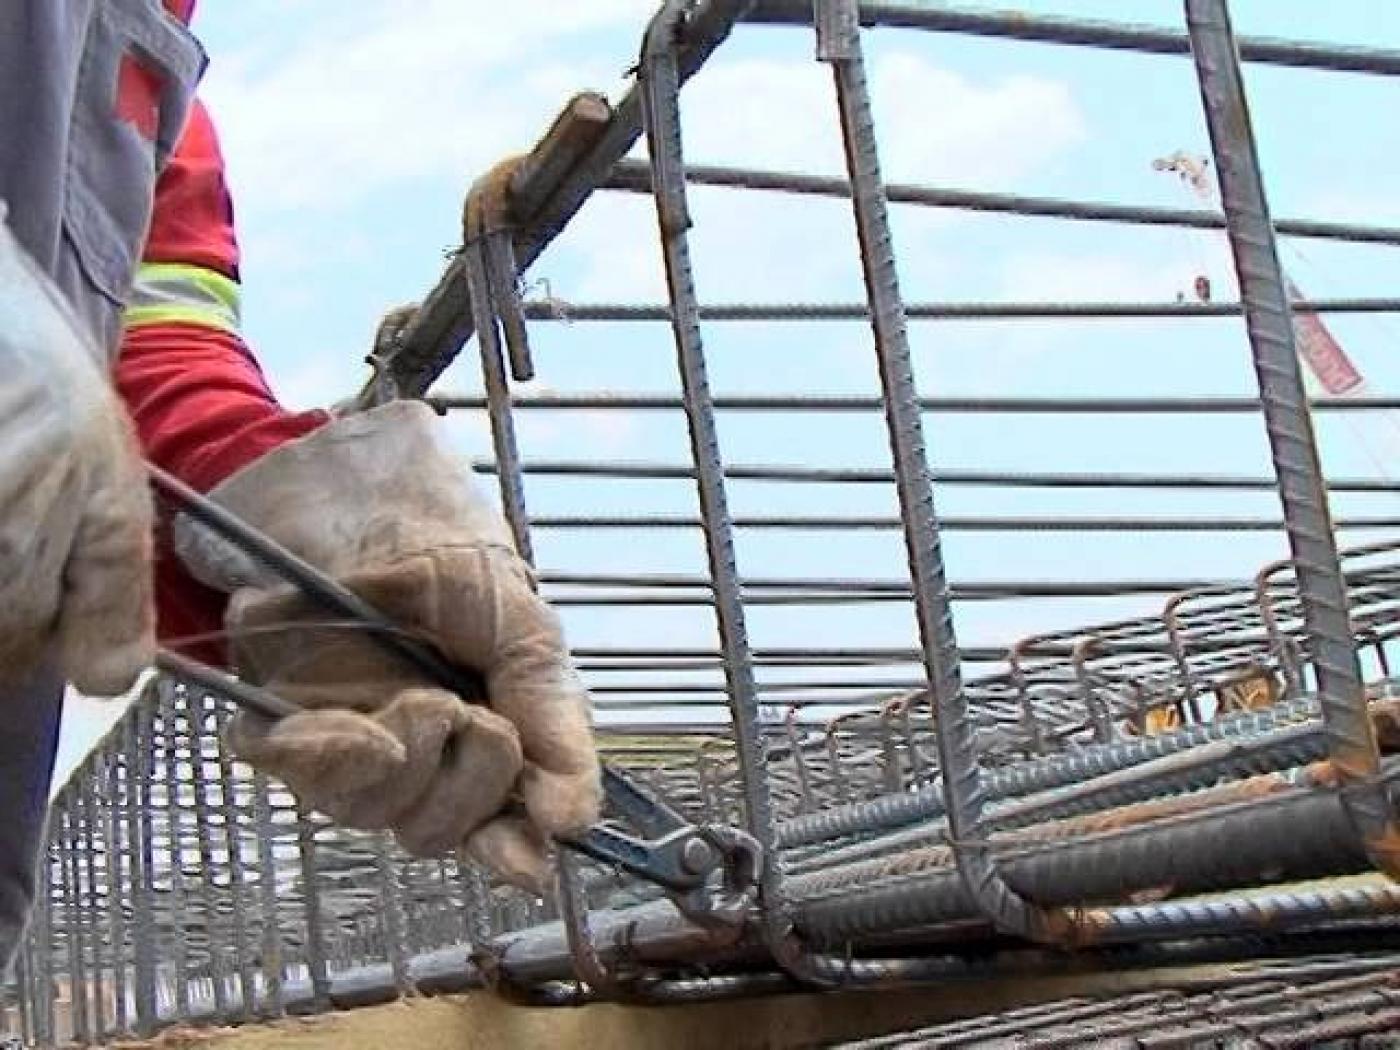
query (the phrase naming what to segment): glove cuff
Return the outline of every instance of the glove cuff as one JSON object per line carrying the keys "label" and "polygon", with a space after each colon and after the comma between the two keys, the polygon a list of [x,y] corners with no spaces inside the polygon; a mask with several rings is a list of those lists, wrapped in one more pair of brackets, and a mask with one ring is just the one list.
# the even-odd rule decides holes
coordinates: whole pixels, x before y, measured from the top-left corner
{"label": "glove cuff", "polygon": [[[336,419],[307,436],[278,447],[212,489],[208,496],[304,559],[334,576],[381,559],[447,545],[494,545],[514,549],[508,527],[478,487],[471,471],[441,445],[437,416],[422,402],[396,401],[369,411]],[[268,587],[283,583],[279,577],[183,513],[173,525],[176,556],[204,584],[229,592],[245,586]]]}

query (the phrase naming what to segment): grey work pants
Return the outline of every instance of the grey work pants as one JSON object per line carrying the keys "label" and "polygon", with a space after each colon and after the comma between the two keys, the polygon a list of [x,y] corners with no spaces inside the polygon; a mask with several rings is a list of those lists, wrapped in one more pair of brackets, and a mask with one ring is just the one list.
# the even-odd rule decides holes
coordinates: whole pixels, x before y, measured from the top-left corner
{"label": "grey work pants", "polygon": [[64,682],[50,664],[37,671],[27,683],[0,687],[0,973],[6,972],[23,936],[35,892],[37,865],[44,842],[48,798],[58,739]]}

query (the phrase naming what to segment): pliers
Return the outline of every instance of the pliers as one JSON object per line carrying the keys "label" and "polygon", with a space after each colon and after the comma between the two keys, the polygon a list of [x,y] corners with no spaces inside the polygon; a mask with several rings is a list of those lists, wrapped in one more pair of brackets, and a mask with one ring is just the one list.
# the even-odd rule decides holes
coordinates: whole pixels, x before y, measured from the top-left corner
{"label": "pliers", "polygon": [[[763,856],[761,846],[752,835],[726,824],[695,824],[616,769],[603,764],[605,811],[632,826],[642,838],[626,833],[609,822],[600,822],[576,837],[558,839],[561,846],[660,886],[683,915],[700,926],[739,925],[753,902]],[[361,622],[378,644],[469,702],[483,702],[487,690],[480,675],[451,666],[436,650],[400,631],[368,603],[217,504],[155,466],[148,466],[155,488],[175,505],[296,587],[331,613]],[[164,648],[156,659],[159,668],[268,718],[281,718],[301,709],[288,699]]]}

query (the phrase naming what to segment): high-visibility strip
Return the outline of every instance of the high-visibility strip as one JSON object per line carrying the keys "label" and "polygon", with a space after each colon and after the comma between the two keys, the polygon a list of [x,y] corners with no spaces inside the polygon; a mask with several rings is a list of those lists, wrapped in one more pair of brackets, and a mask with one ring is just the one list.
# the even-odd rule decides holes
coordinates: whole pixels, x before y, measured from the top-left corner
{"label": "high-visibility strip", "polygon": [[240,288],[237,282],[209,268],[185,264],[161,263],[143,263],[138,268],[129,302],[123,317],[126,328],[157,324],[187,323],[238,333],[240,325]]}

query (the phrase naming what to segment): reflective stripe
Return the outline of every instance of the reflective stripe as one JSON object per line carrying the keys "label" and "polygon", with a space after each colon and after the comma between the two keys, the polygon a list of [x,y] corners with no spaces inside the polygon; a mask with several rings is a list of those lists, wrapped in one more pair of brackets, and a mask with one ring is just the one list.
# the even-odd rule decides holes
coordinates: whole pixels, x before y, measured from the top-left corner
{"label": "reflective stripe", "polygon": [[168,323],[190,323],[237,333],[240,322],[240,288],[237,282],[209,268],[184,264],[160,263],[142,263],[138,269],[127,308],[123,318],[126,327]]}

